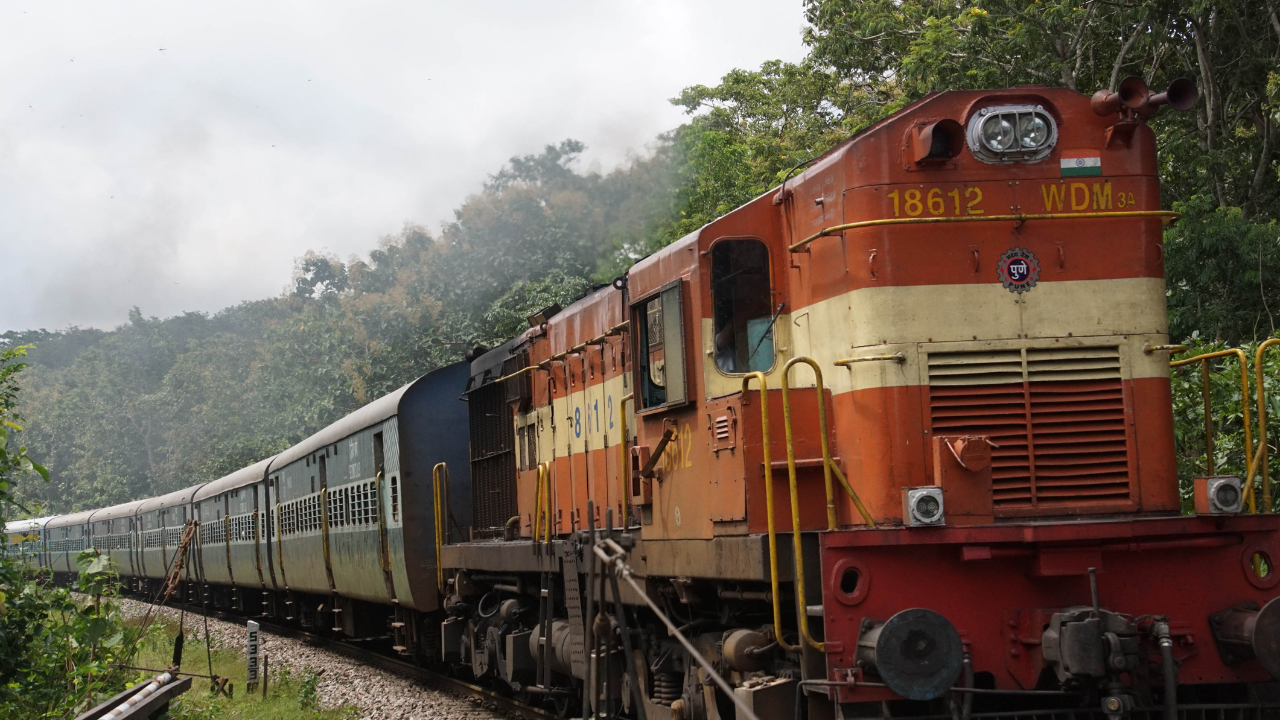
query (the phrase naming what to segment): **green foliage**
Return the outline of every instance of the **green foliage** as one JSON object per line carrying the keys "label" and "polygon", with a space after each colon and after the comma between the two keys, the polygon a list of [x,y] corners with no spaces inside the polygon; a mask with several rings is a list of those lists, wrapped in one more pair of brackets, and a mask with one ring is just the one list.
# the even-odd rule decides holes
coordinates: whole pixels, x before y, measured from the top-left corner
{"label": "green foliage", "polygon": [[119,664],[127,664],[135,653],[136,633],[127,629],[114,598],[119,579],[105,558],[90,550],[76,557],[80,572],[72,588],[51,586],[48,576],[8,557],[0,559],[0,717],[47,718],[69,717],[124,689],[127,677],[118,670]]}
{"label": "green foliage", "polygon": [[319,709],[319,699],[318,688],[321,677],[318,673],[308,670],[304,676],[299,686],[298,697],[298,702],[299,708],[305,711],[314,711]]}
{"label": "green foliage", "polygon": [[554,270],[544,278],[530,281],[521,281],[495,301],[485,315],[485,319],[492,328],[493,343],[499,343],[522,332],[528,328],[527,318],[534,313],[555,304],[564,307],[585,294],[591,289],[591,282],[585,278],[568,275],[560,270]]}
{"label": "green foliage", "polygon": [[31,459],[26,446],[17,444],[17,434],[23,431],[21,415],[17,412],[18,394],[17,374],[28,366],[18,359],[25,356],[31,346],[18,346],[0,352],[0,520],[4,517],[4,506],[10,502],[12,497],[11,483],[18,477],[30,473],[37,473],[47,482],[50,475],[45,467]]}
{"label": "green foliage", "polygon": [[1183,217],[1165,231],[1165,257],[1169,297],[1170,335],[1182,339],[1197,333],[1232,345],[1273,335],[1277,329],[1277,315],[1280,311],[1280,223],[1245,219],[1241,208],[1216,206],[1211,196],[1199,195],[1173,204],[1173,210],[1183,213]]}

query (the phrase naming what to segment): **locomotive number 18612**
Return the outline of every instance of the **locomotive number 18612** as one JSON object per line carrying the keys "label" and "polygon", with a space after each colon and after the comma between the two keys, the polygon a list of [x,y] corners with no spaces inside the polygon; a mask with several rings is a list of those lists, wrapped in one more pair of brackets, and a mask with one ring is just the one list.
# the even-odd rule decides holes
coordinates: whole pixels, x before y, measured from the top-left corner
{"label": "locomotive number 18612", "polygon": [[933,216],[950,215],[981,215],[986,212],[980,207],[983,197],[983,190],[973,185],[962,189],[956,188],[944,192],[941,188],[936,187],[926,190],[913,188],[902,191],[895,189],[886,196],[892,200],[894,217],[917,217],[926,213]]}

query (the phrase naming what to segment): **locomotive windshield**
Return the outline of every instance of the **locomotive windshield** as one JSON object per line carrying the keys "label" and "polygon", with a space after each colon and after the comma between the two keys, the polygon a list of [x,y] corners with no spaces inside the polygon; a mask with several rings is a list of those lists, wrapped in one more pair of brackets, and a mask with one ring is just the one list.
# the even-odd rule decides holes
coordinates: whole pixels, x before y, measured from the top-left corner
{"label": "locomotive windshield", "polygon": [[738,374],[756,371],[768,371],[774,364],[773,322],[768,251],[764,242],[752,239],[719,241],[712,249],[712,289],[714,312],[715,352],[716,365],[723,373]]}

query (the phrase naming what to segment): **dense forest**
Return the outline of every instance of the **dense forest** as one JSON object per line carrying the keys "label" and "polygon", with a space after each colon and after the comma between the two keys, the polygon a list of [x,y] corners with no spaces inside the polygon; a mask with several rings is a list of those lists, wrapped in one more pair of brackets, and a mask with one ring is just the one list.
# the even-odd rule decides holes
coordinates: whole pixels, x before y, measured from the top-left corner
{"label": "dense forest", "polygon": [[290,292],[209,313],[154,318],[135,308],[118,328],[11,331],[0,336],[0,350],[31,344],[19,407],[32,457],[51,471],[51,482],[27,482],[14,489],[22,503],[58,512],[119,502],[212,479],[283,449],[342,415],[474,347],[498,342],[522,329],[526,313],[554,302],[565,303],[626,270],[636,260],[776,185],[789,170],[928,93],[949,89],[1044,84],[1092,92],[1137,74],[1159,89],[1180,75],[1196,79],[1202,98],[1192,112],[1161,114],[1150,122],[1159,139],[1165,205],[1185,214],[1165,235],[1173,337],[1238,345],[1275,334],[1280,301],[1280,21],[1271,0],[1132,0],[1122,3],[1099,0],[807,0],[805,7],[807,57],[800,63],[769,61],[757,69],[731,71],[715,87],[690,86],[672,101],[688,111],[687,123],[655,139],[645,154],[608,173],[581,172],[576,162],[584,146],[563,140],[503,166],[437,230],[414,225],[379,241],[367,257],[343,259],[310,252],[297,261]]}

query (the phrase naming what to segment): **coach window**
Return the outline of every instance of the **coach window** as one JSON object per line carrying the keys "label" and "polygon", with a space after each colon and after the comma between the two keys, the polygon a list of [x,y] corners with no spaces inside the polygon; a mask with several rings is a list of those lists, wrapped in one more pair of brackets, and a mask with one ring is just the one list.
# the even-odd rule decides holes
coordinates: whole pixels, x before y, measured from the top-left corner
{"label": "coach window", "polygon": [[680,405],[686,401],[685,352],[681,280],[677,280],[652,297],[633,306],[633,323],[641,330],[637,334],[639,345],[637,352],[641,410]]}
{"label": "coach window", "polygon": [[762,241],[751,239],[720,241],[713,246],[711,279],[714,320],[715,364],[722,373],[735,374],[770,370],[774,364],[774,323],[781,308],[772,308],[768,248]]}

